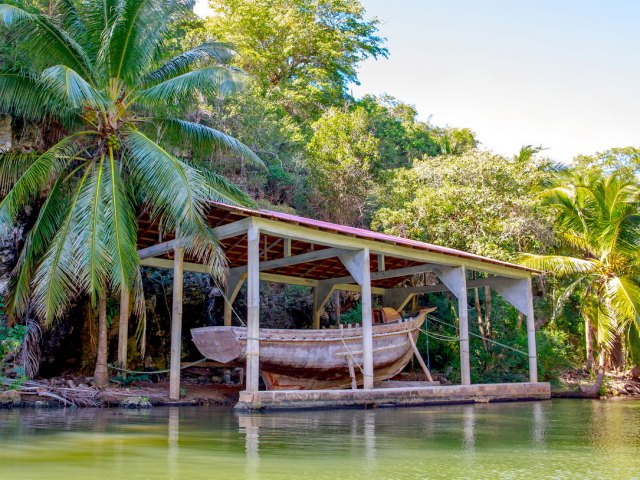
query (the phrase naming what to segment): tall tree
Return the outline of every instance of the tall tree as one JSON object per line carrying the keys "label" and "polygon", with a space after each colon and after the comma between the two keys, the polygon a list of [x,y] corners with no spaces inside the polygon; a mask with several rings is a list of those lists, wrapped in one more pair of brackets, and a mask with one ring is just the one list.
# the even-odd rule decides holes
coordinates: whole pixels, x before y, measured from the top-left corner
{"label": "tall tree", "polygon": [[542,251],[550,244],[552,232],[536,197],[538,185],[549,177],[550,163],[542,157],[523,164],[486,151],[470,150],[460,155],[446,155],[415,160],[411,168],[402,168],[391,171],[388,183],[379,187],[376,202],[379,206],[372,217],[372,227],[387,233],[453,247],[479,254],[512,261],[520,250]]}
{"label": "tall tree", "polygon": [[587,339],[592,326],[597,330],[597,340],[600,351],[600,369],[596,387],[602,383],[606,358],[613,350],[620,338],[626,339],[628,350],[637,361],[640,357],[640,341],[638,320],[640,316],[640,268],[638,264],[638,249],[640,245],[640,215],[638,211],[640,194],[637,183],[632,179],[614,175],[604,177],[596,175],[582,177],[571,173],[566,173],[559,176],[551,187],[544,192],[546,203],[554,209],[562,243],[566,249],[566,255],[528,255],[523,262],[527,265],[545,270],[559,276],[567,276],[573,280],[560,297],[563,301],[575,292],[580,298],[581,311],[586,325]]}
{"label": "tall tree", "polygon": [[212,3],[214,13],[205,24],[204,31],[215,32],[221,39],[233,43],[239,51],[238,61],[240,66],[256,78],[264,90],[279,100],[295,118],[317,120],[322,107],[330,106],[347,96],[349,84],[357,82],[357,64],[367,57],[387,56],[387,51],[382,45],[383,40],[377,35],[378,19],[365,19],[365,10],[359,0],[221,0]]}
{"label": "tall tree", "polygon": [[320,216],[327,220],[350,225],[361,226],[364,220],[366,201],[370,193],[372,182],[372,167],[378,159],[379,151],[379,140],[374,136],[368,114],[361,106],[347,112],[331,108],[318,122],[313,124],[314,134],[307,147],[307,163],[310,173],[309,179],[312,187],[318,194],[315,198],[321,203],[315,207]]}
{"label": "tall tree", "polygon": [[14,5],[0,4],[0,20],[6,33],[5,40],[20,61],[0,73],[0,111],[31,121],[57,125],[62,134],[57,142],[46,151],[34,153],[5,152],[0,155],[0,177],[9,190],[0,204],[0,222],[11,225],[24,207],[44,197],[36,219],[27,236],[13,279],[11,307],[16,314],[23,314],[30,302],[46,324],[61,316],[72,298],[88,293],[99,310],[100,332],[96,380],[103,385],[107,381],[104,363],[106,356],[106,297],[111,292],[132,288],[137,296],[138,309],[142,309],[137,242],[137,217],[141,212],[160,221],[164,233],[190,239],[190,253],[210,264],[214,273],[221,273],[225,261],[218,253],[216,239],[204,216],[208,200],[248,204],[247,196],[223,177],[209,173],[204,163],[215,151],[234,152],[258,165],[262,162],[247,146],[217,130],[184,120],[180,116],[195,99],[234,92],[240,77],[235,69],[225,65],[233,54],[227,45],[210,41],[164,61],[164,41],[171,21],[183,14],[188,5],[180,0],[88,0],[81,2],[60,2],[54,16],[26,11]]}

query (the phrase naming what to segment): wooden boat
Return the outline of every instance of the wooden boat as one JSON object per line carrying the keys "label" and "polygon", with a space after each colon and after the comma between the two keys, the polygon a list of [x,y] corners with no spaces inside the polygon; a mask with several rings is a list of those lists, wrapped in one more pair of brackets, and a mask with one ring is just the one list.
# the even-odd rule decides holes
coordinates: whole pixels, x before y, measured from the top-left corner
{"label": "wooden boat", "polygon": [[[267,389],[320,389],[353,387],[363,384],[362,367],[362,327],[358,325],[351,328],[345,327],[317,330],[260,329],[260,371]],[[426,317],[434,308],[421,310],[417,316],[403,320],[399,313],[389,308],[374,310],[373,341],[374,381],[386,380],[400,373],[411,359],[420,328]],[[209,359],[231,366],[244,367],[246,362],[247,327],[217,326],[191,329],[193,340],[200,352]]]}

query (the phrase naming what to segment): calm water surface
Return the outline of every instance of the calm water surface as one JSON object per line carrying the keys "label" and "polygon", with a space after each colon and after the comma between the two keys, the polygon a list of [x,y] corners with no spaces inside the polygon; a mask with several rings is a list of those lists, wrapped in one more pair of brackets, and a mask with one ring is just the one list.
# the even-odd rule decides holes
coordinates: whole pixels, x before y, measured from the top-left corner
{"label": "calm water surface", "polygon": [[470,478],[504,479],[579,478],[640,478],[640,402],[556,400],[541,402],[399,409],[357,410],[240,415],[228,410],[208,408],[158,408],[147,411],[111,410],[24,410],[0,411],[0,479],[110,479],[216,479],[371,479]]}

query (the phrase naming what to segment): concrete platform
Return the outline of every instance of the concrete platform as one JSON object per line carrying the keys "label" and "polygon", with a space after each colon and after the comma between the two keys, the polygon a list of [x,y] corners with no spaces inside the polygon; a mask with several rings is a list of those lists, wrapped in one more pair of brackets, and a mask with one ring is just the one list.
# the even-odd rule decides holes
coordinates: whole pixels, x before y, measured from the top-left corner
{"label": "concrete platform", "polygon": [[249,392],[241,390],[238,404],[235,408],[241,410],[260,411],[273,410],[354,408],[381,407],[404,407],[435,404],[479,403],[549,399],[551,396],[550,383],[518,383],[441,386],[410,386],[402,387],[349,390],[290,390]]}

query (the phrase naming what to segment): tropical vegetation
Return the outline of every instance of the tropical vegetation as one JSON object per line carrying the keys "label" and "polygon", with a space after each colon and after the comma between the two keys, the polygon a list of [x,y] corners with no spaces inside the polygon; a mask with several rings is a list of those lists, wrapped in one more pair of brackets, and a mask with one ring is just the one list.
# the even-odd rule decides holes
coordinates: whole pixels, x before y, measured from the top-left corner
{"label": "tropical vegetation", "polygon": [[0,74],[0,109],[12,115],[53,129],[41,151],[6,150],[0,161],[0,176],[5,194],[0,207],[1,223],[13,224],[23,209],[39,199],[38,213],[28,232],[18,260],[9,299],[12,312],[19,317],[31,309],[46,324],[63,316],[70,301],[80,295],[89,295],[99,312],[99,344],[95,375],[99,384],[107,384],[107,324],[106,299],[110,292],[134,291],[138,312],[144,310],[137,250],[137,218],[141,213],[161,220],[163,233],[192,238],[190,249],[216,272],[223,266],[223,257],[216,251],[216,240],[204,216],[207,200],[248,204],[248,197],[226,178],[211,172],[207,167],[209,157],[217,152],[232,152],[255,164],[262,164],[258,157],[241,142],[215,129],[186,120],[183,115],[197,99],[232,93],[242,80],[240,71],[228,65],[233,53],[227,44],[210,41],[168,59],[164,41],[172,20],[186,7],[182,2],[128,0],[123,2],[92,1],[79,4],[65,3],[54,17],[7,4],[0,5],[0,18],[15,58]]}
{"label": "tropical vegetation", "polygon": [[[10,128],[0,162],[1,224],[0,252],[17,252],[0,256],[0,280],[8,311],[2,325],[34,318],[60,337],[78,324],[80,349],[97,341],[98,362],[91,358],[99,383],[105,383],[108,346],[130,319],[121,315],[116,329],[118,294],[131,295],[135,312],[146,320],[147,352],[133,350],[131,361],[139,366],[166,367],[167,291],[172,287],[170,274],[140,268],[136,251],[137,220],[141,215],[162,219],[163,235],[188,236],[196,240],[191,254],[210,264],[215,274],[225,268],[214,237],[203,217],[208,200],[258,205],[458,248],[512,262],[521,261],[549,272],[534,282],[540,371],[544,379],[554,379],[565,369],[607,367],[622,370],[640,361],[637,311],[640,295],[637,257],[639,148],[627,146],[576,158],[571,168],[554,163],[540,146],[527,145],[509,157],[486,150],[471,128],[440,127],[421,117],[412,105],[385,94],[355,98],[350,92],[362,60],[390,55],[378,31],[380,20],[367,16],[360,0],[215,0],[211,18],[196,18],[189,2],[150,0],[66,0],[53,4],[33,0],[0,5],[0,110]],[[471,349],[474,380],[514,380],[526,378],[527,358],[513,351],[527,349],[522,316],[488,288],[475,288],[469,294],[471,333]],[[433,367],[454,381],[459,374],[455,299],[435,294],[421,300],[437,306],[442,323],[428,326],[440,340],[420,338],[419,345]],[[312,300],[306,287],[273,285],[263,289],[264,325],[307,327]],[[193,275],[185,308],[214,322],[223,308],[209,280]],[[357,297],[342,295],[342,312],[345,323],[357,316]],[[53,372],[62,369],[59,357],[46,364]],[[83,352],[81,363],[64,367],[88,369]],[[426,276],[416,276],[415,285],[434,280]],[[326,309],[335,314],[333,300]]]}

